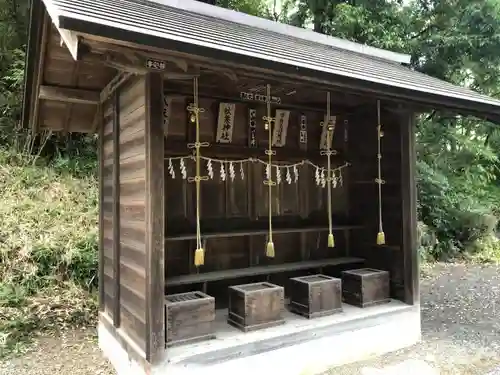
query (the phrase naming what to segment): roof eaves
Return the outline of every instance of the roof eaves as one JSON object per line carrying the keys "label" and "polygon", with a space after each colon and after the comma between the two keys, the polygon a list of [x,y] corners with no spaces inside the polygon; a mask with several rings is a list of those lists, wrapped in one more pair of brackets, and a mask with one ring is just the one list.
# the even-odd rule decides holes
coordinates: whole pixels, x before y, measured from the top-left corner
{"label": "roof eaves", "polygon": [[[382,77],[377,77],[372,75],[368,72],[355,72],[342,68],[334,68],[296,61],[285,56],[268,55],[264,56],[260,53],[248,50],[242,50],[236,49],[230,46],[217,45],[211,42],[192,38],[178,34],[160,32],[153,30],[146,30],[138,26],[126,25],[118,22],[107,20],[100,20],[101,25],[123,30],[127,30],[131,32],[174,41],[185,44],[208,48],[213,50],[224,51],[232,54],[243,55],[256,59],[264,59],[278,63],[296,67],[296,70],[303,69],[321,72],[377,84],[388,85],[387,80]],[[71,20],[79,20],[84,22],[95,23],[95,18],[84,15],[67,14],[63,11],[60,16],[61,27],[72,31]],[[457,93],[449,91],[445,88],[429,87],[422,87],[416,90],[426,94],[435,94],[457,99],[466,99],[463,93]],[[484,96],[477,96],[472,100],[485,104],[500,107],[500,101]],[[402,89],[409,89],[404,83],[393,81],[389,85]],[[408,70],[408,74],[423,74],[416,71]],[[401,69],[408,69],[402,66],[397,67]],[[77,31],[84,32],[84,30],[75,30]]]}
{"label": "roof eaves", "polygon": [[410,64],[411,60],[411,55],[399,53],[370,46],[318,33],[311,30],[297,27],[273,21],[212,5],[193,0],[143,0],[142,3],[159,4],[168,6],[186,11],[245,25],[277,33],[331,46],[332,47],[394,62],[402,64]]}
{"label": "roof eaves", "polygon": [[[124,28],[122,24],[115,22],[103,22],[95,23],[95,19],[81,15],[67,15],[63,13],[60,19],[61,27],[78,32],[83,32],[107,38],[115,39],[117,35],[124,41],[173,50],[192,55],[231,61],[243,65],[256,66],[268,70],[279,71],[285,74],[297,75],[338,87],[348,87],[361,92],[368,92],[388,98],[415,101],[431,108],[436,106],[456,110],[462,110],[472,114],[488,113],[500,117],[500,102],[483,95],[472,98],[462,94],[440,91],[417,90],[364,75],[345,74],[345,70],[341,72],[327,68],[304,64],[274,56],[265,56],[247,51],[243,52],[229,47],[223,47],[209,43],[180,36],[144,30],[134,26],[128,26]],[[421,73],[408,71],[413,74],[423,74]],[[399,69],[405,69],[401,65]]]}

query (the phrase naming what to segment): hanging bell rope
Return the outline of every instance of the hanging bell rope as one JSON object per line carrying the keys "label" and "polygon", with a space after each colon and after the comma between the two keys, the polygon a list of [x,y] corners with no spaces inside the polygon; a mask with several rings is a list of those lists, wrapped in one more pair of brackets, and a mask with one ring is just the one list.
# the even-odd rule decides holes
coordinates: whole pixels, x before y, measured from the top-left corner
{"label": "hanging bell rope", "polygon": [[263,183],[268,186],[268,214],[269,226],[268,241],[266,247],[266,256],[272,258],[275,256],[275,252],[273,240],[272,217],[272,187],[276,185],[276,183],[272,181],[272,156],[276,153],[272,149],[272,125],[275,119],[271,117],[271,88],[270,84],[267,84],[266,89],[266,96],[267,116],[264,116],[263,118],[265,122],[265,128],[268,132],[268,148],[265,153],[268,157],[268,164],[266,165],[267,171],[269,171],[267,178]]}
{"label": "hanging bell rope", "polygon": [[194,182],[196,191],[196,247],[194,259],[194,265],[197,267],[204,265],[204,258],[205,252],[203,246],[201,237],[200,220],[200,185],[201,181],[209,180],[207,176],[201,176],[201,161],[200,148],[209,146],[209,142],[200,142],[200,113],[204,112],[204,109],[199,107],[198,81],[198,77],[193,78],[193,93],[194,99],[192,104],[187,107],[187,109],[190,114],[190,122],[195,124],[196,130],[195,142],[187,144],[189,148],[194,150],[194,154],[196,166],[195,177],[188,178],[188,182]]}
{"label": "hanging bell rope", "polygon": [[326,155],[327,159],[327,174],[326,178],[327,188],[327,199],[328,221],[328,227],[329,231],[327,245],[328,243],[328,247],[333,248],[335,244],[333,232],[332,215],[332,198],[331,193],[333,177],[332,178],[331,157],[336,152],[331,150],[331,140],[333,140],[333,135],[335,127],[335,121],[332,120],[331,115],[330,105],[331,99],[330,92],[327,92],[327,104],[326,123],[321,123],[324,128],[326,125],[326,150],[319,153],[322,155]]}
{"label": "hanging bell rope", "polygon": [[378,167],[378,176],[376,180],[375,180],[378,186],[378,200],[379,208],[378,206],[379,226],[379,230],[376,241],[377,245],[385,245],[385,234],[383,230],[382,205],[382,185],[386,182],[382,179],[381,172],[381,161],[382,157],[381,150],[381,139],[383,136],[381,125],[381,117],[380,100],[377,100],[377,133],[378,151],[377,155]]}

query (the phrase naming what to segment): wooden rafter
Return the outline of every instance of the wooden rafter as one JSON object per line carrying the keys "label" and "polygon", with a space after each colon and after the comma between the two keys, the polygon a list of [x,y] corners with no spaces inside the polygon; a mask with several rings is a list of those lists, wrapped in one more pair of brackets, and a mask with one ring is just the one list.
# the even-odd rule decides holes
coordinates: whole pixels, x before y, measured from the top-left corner
{"label": "wooden rafter", "polygon": [[103,89],[100,93],[99,96],[99,102],[102,103],[108,99],[118,87],[122,84],[133,75],[133,73],[124,71],[119,71]]}
{"label": "wooden rafter", "polygon": [[99,104],[100,100],[100,95],[98,91],[87,90],[75,88],[68,87],[64,87],[45,85],[40,85],[38,99],[58,101],[67,103],[82,104],[90,104],[95,105]]}

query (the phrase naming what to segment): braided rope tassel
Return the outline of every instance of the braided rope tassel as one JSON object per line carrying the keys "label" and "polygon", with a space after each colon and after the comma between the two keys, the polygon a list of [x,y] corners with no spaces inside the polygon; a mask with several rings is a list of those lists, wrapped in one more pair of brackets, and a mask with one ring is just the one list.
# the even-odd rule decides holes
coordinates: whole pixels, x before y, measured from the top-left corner
{"label": "braided rope tassel", "polygon": [[376,241],[377,245],[385,245],[385,234],[383,230],[382,207],[382,185],[386,182],[382,179],[381,172],[381,161],[382,157],[381,150],[381,139],[383,136],[381,125],[381,117],[380,100],[377,100],[377,123],[378,121],[377,130],[378,152],[377,156],[378,162],[378,178],[375,180],[378,185],[378,198],[379,208],[378,212],[379,218],[379,230]]}
{"label": "braided rope tassel", "polygon": [[[268,162],[267,169],[272,172],[272,155],[276,154],[272,149],[272,123],[274,122],[274,118],[271,117],[271,87],[268,83],[266,89],[267,93],[266,101],[267,111],[267,116],[264,116],[263,118],[265,122],[265,128],[268,132],[268,148],[265,153],[268,157]],[[264,182],[268,187],[268,194],[269,226],[268,241],[266,247],[266,256],[274,259],[275,253],[273,240],[272,219],[272,187],[277,184],[272,180],[272,175],[270,172],[266,179]]]}
{"label": "braided rope tassel", "polygon": [[204,254],[205,252],[202,244],[200,224],[200,185],[201,181],[209,180],[207,176],[201,176],[201,162],[200,147],[209,147],[209,143],[205,142],[200,142],[200,113],[204,112],[204,109],[199,107],[198,90],[198,77],[195,77],[193,81],[193,89],[194,103],[186,108],[190,114],[190,121],[194,123],[196,127],[196,134],[195,143],[189,143],[187,148],[194,149],[196,168],[195,177],[188,178],[188,182],[195,182],[196,194],[196,247],[194,259],[194,265],[197,267],[204,265]]}
{"label": "braided rope tassel", "polygon": [[330,140],[332,139],[335,127],[335,122],[331,118],[330,103],[331,101],[330,92],[327,92],[327,105],[326,124],[321,124],[327,127],[326,138],[326,151],[323,151],[319,154],[327,156],[327,174],[326,178],[327,188],[328,222],[329,233],[328,236],[328,241],[327,243],[329,248],[333,248],[335,244],[333,232],[332,215],[332,198],[331,193],[333,177],[332,178],[331,163],[331,157],[335,152],[331,150],[330,144]]}

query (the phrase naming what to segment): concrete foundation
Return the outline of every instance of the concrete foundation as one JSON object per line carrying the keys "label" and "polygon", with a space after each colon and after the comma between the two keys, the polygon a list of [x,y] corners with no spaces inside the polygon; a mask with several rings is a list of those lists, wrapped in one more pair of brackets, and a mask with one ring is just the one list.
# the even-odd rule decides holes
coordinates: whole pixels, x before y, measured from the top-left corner
{"label": "concrete foundation", "polygon": [[[228,325],[225,321],[226,311],[218,312],[216,322],[217,339],[178,347],[168,348],[165,362],[154,367],[147,374],[192,375],[215,375],[226,374],[249,375],[277,373],[291,375],[317,374],[326,371],[328,368],[362,360],[413,345],[420,340],[420,306],[409,306],[398,301],[392,301],[388,304],[362,309],[347,305],[343,305],[344,311],[339,314],[309,320],[291,313],[285,313],[286,325],[248,333],[243,333]],[[104,353],[110,360],[119,375],[146,375],[145,371],[138,362],[132,360],[114,337],[100,324],[99,329],[99,344]]]}

